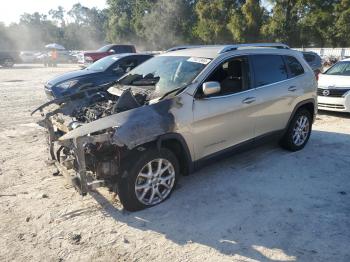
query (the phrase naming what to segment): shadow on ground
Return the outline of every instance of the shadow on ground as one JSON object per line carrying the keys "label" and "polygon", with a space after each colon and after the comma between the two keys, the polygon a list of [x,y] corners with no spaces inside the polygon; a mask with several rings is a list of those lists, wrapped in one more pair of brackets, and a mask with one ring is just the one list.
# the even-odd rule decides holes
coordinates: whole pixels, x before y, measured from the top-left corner
{"label": "shadow on ground", "polygon": [[318,115],[324,116],[322,115],[329,116],[337,117],[341,118],[350,119],[350,113],[344,112],[337,112],[329,111],[319,110],[318,113]]}
{"label": "shadow on ground", "polygon": [[350,186],[349,168],[350,164],[350,135],[318,131],[313,131],[312,137],[304,150],[292,153],[283,150],[272,143],[231,157],[204,168],[190,176],[182,178],[172,197],[160,205],[139,212],[131,213],[119,209],[100,193],[91,194],[101,206],[104,214],[135,228],[146,231],[154,231],[164,235],[168,239],[180,245],[196,243],[210,247],[225,255],[237,255],[261,261],[350,261],[350,255],[346,254],[350,240],[349,204]]}

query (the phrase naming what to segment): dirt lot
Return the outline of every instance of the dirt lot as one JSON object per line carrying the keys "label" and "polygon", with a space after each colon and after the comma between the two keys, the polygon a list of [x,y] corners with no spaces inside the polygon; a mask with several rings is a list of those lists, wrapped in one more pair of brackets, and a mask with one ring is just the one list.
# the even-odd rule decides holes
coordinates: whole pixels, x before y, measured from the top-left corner
{"label": "dirt lot", "polygon": [[51,176],[56,170],[46,162],[48,156],[45,144],[45,132],[34,123],[37,118],[30,117],[30,111],[45,101],[43,83],[53,76],[74,69],[70,66],[54,68],[26,65],[7,70],[0,69],[0,245],[0,261],[302,261],[350,261],[350,115],[321,113],[318,117],[309,144],[302,152],[288,153],[273,144],[260,147],[209,166],[188,177],[183,177],[171,198],[159,206],[136,213],[125,212],[111,194],[103,190],[83,198],[65,184],[62,176]]}

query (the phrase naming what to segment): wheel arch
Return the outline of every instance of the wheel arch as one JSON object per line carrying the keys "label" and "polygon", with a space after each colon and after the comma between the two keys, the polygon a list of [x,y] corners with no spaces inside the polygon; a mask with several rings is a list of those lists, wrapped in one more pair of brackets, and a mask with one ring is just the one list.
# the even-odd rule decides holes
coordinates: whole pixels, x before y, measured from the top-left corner
{"label": "wheel arch", "polygon": [[311,98],[300,102],[295,106],[293,111],[289,119],[285,128],[285,131],[287,131],[290,124],[296,113],[297,112],[300,110],[305,108],[305,109],[309,111],[312,118],[312,122],[314,122],[316,113],[316,103],[315,99]]}
{"label": "wheel arch", "polygon": [[194,167],[190,152],[188,148],[187,144],[185,140],[180,134],[174,133],[169,133],[171,134],[166,134],[159,137],[158,138],[156,142],[156,145],[158,149],[162,148],[166,148],[172,151],[178,159],[180,166],[180,170],[181,174],[186,175],[190,174],[194,169]]}

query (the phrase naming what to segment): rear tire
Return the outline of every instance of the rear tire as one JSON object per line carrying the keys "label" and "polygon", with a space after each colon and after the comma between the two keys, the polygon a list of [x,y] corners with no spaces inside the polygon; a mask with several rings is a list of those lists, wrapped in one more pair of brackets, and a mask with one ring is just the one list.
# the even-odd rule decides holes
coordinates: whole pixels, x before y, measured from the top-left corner
{"label": "rear tire", "polygon": [[303,149],[307,143],[311,134],[312,126],[312,119],[311,115],[309,111],[305,109],[301,109],[296,112],[288,127],[287,131],[284,136],[281,140],[280,143],[282,147],[290,151],[297,151]]}
{"label": "rear tire", "polygon": [[177,182],[179,174],[179,165],[178,160],[172,151],[164,148],[158,150],[154,148],[151,148],[140,153],[135,162],[130,164],[123,170],[120,178],[117,183],[117,191],[120,200],[125,209],[129,211],[136,211],[159,204],[168,198],[171,194]]}

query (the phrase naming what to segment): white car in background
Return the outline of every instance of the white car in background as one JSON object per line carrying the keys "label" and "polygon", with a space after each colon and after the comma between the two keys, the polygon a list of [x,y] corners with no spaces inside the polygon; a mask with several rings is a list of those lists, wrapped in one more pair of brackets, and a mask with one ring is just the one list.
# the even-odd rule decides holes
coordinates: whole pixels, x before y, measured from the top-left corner
{"label": "white car in background", "polygon": [[32,63],[37,62],[37,58],[39,54],[38,52],[28,51],[22,51],[22,53],[21,51],[19,55],[20,57],[22,62],[25,63]]}
{"label": "white car in background", "polygon": [[323,110],[343,112],[350,112],[350,59],[345,59],[338,62],[322,74],[319,75],[318,88],[317,95],[318,93],[318,109]]}

